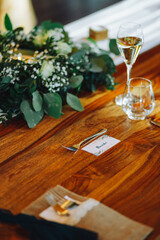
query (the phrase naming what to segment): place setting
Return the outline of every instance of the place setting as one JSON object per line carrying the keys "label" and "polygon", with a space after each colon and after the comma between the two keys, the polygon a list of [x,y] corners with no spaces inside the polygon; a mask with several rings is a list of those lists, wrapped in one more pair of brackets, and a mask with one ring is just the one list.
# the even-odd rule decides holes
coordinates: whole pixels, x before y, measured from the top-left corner
{"label": "place setting", "polygon": [[31,239],[43,239],[50,240],[57,236],[60,239],[74,239],[81,239],[83,236],[83,239],[104,240],[116,240],[120,239],[127,240],[144,240],[154,229],[129,218],[106,206],[100,202],[92,198],[84,197],[68,190],[61,186],[57,185],[56,187],[50,189],[28,206],[19,214],[14,215],[9,211],[4,209],[0,209],[0,221],[6,223],[18,224],[24,228],[27,229],[31,236]]}
{"label": "place setting", "polygon": [[[40,197],[22,211],[25,214],[34,215],[38,218],[44,219],[48,221],[55,222],[61,224],[63,224],[81,229],[84,229],[93,233],[95,233],[95,239],[106,240],[110,239],[111,240],[121,239],[126,240],[138,240],[145,239],[153,230],[152,228],[132,220],[128,218],[114,210],[108,207],[96,200],[91,198],[84,197],[68,190],[61,186],[57,185],[56,187],[50,189]],[[60,224],[59,228],[62,226]]]}
{"label": "place setting", "polygon": [[120,142],[121,141],[108,135],[106,135],[107,131],[108,130],[104,128],[102,129],[101,129],[96,133],[84,139],[78,143],[68,147],[63,145],[61,146],[64,148],[75,153],[79,150],[85,151],[97,156],[101,155],[103,153],[112,147]]}

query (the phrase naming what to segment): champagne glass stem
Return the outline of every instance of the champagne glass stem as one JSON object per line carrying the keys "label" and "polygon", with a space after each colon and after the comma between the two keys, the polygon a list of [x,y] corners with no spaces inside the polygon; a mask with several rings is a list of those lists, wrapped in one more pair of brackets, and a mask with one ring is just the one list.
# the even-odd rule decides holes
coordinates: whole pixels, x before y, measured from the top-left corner
{"label": "champagne glass stem", "polygon": [[127,84],[129,84],[130,76],[132,65],[128,65],[127,63],[126,67],[127,65]]}
{"label": "champagne glass stem", "polygon": [[[129,92],[129,88],[130,78],[130,74],[132,66],[133,65],[126,64],[127,70],[127,83],[126,83],[123,95],[122,101],[122,105],[125,105],[128,100],[127,101],[127,96],[126,92]],[[124,112],[126,112],[125,108],[123,108]]]}

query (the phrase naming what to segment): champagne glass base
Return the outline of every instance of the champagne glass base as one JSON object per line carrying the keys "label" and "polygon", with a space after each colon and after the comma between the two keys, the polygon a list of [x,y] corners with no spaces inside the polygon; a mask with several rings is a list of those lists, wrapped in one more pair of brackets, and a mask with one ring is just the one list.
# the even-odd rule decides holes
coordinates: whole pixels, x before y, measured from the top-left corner
{"label": "champagne glass base", "polygon": [[116,96],[115,101],[116,105],[121,106],[122,106],[123,100],[123,94],[119,94],[121,95]]}

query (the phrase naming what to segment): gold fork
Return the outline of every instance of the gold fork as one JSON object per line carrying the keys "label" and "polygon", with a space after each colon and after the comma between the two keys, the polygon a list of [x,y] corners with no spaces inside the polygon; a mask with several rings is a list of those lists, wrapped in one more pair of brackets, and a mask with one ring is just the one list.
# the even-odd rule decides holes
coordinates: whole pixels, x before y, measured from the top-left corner
{"label": "gold fork", "polygon": [[92,135],[86,138],[77,144],[72,145],[74,146],[67,147],[62,145],[62,147],[66,148],[66,149],[76,152],[79,148],[80,150],[80,148],[83,144],[88,143],[92,140],[93,140],[97,137],[107,132],[107,129],[103,128],[104,129],[100,129],[99,131]]}
{"label": "gold fork", "polygon": [[[45,196],[45,198],[49,204],[49,205],[53,207],[56,213],[61,216],[68,216],[70,215],[68,210],[66,209],[65,209],[64,205],[65,207],[64,203],[65,203],[64,201],[63,205],[61,205],[58,203],[57,202],[55,199],[54,195],[50,192],[47,192]],[[66,201],[68,201],[67,199]]]}
{"label": "gold fork", "polygon": [[61,207],[66,208],[64,209],[71,208],[73,206],[77,205],[77,206],[81,204],[82,202],[79,201],[71,198],[71,197],[68,196],[60,193],[55,190],[52,190],[52,194],[54,195],[55,199],[57,202],[57,203],[61,205]]}

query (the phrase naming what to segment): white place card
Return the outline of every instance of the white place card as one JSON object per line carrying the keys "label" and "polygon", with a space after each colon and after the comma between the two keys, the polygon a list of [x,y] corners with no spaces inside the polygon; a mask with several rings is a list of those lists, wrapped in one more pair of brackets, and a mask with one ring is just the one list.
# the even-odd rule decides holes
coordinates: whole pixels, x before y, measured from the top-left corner
{"label": "white place card", "polygon": [[82,150],[86,151],[95,155],[98,156],[105,152],[105,151],[109,149],[121,141],[117,139],[109,136],[108,135],[104,135],[100,137],[94,141],[82,148]]}

